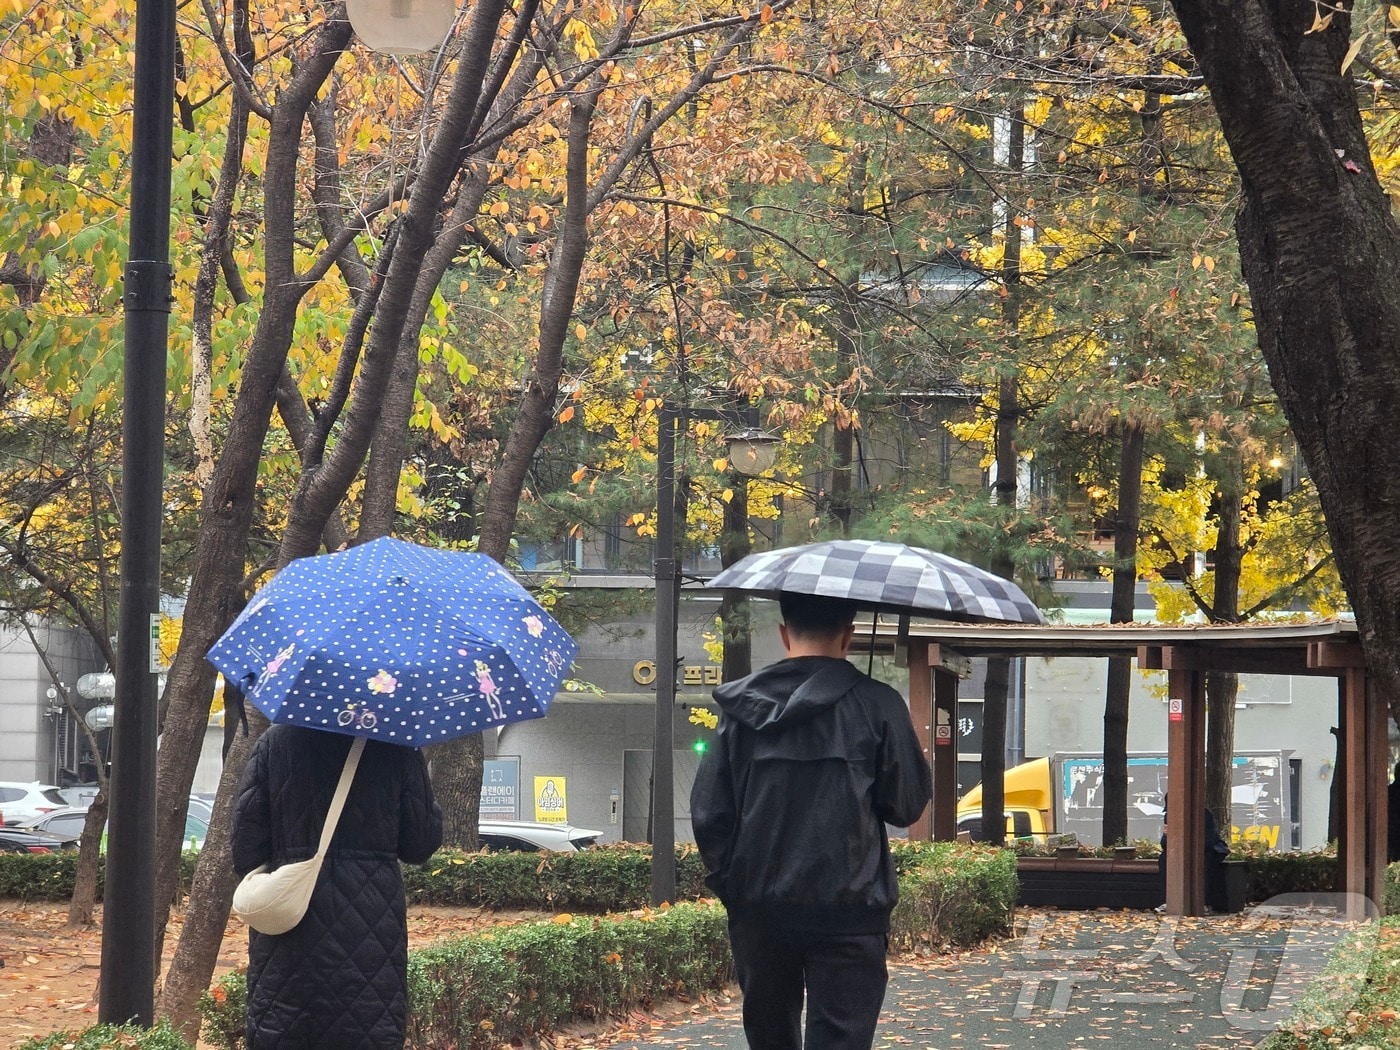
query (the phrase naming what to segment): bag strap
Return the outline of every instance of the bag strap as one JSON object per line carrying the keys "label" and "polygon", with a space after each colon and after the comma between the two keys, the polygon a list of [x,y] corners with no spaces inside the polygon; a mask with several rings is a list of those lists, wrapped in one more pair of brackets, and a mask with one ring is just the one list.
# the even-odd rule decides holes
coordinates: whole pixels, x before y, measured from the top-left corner
{"label": "bag strap", "polygon": [[324,858],[334,833],[366,742],[365,737],[356,737],[349,752],[332,800],[322,832],[316,857]]}

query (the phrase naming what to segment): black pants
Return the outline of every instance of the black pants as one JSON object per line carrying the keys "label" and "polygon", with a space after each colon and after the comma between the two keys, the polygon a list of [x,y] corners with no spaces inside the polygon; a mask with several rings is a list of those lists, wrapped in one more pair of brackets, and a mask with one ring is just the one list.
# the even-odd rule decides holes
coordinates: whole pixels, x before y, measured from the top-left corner
{"label": "black pants", "polygon": [[[872,1045],[887,982],[886,954],[888,937],[883,933],[832,937],[820,940],[788,940],[755,923],[730,921],[729,931],[739,985],[743,993],[743,1022],[749,1050],[831,1050],[868,1050]],[[800,1028],[805,991],[807,1016],[805,1045]]]}

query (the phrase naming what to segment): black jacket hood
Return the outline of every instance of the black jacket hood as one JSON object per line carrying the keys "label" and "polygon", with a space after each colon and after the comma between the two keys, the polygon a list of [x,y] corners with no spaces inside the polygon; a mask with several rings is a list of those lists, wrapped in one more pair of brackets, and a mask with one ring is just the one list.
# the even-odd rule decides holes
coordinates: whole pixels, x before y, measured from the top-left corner
{"label": "black jacket hood", "polygon": [[863,676],[857,668],[846,660],[822,656],[803,656],[788,658],[766,667],[743,679],[721,685],[712,694],[721,710],[737,721],[757,731],[794,725],[812,718],[841,700]]}

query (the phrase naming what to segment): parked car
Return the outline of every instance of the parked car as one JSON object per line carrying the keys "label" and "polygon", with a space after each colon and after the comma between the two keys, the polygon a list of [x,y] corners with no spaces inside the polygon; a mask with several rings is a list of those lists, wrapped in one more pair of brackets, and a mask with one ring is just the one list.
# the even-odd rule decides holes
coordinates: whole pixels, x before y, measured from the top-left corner
{"label": "parked car", "polygon": [[45,854],[54,852],[61,848],[57,839],[36,832],[0,825],[0,853],[8,852]]}
{"label": "parked car", "polygon": [[17,825],[20,830],[42,833],[56,840],[61,848],[77,847],[87,814],[87,809],[76,807],[63,807]]}
{"label": "parked car", "polygon": [[0,812],[6,825],[15,825],[27,822],[54,810],[67,807],[68,803],[59,792],[57,787],[36,781],[31,783],[13,782],[0,782]]}
{"label": "parked car", "polygon": [[[51,836],[65,847],[76,847],[81,836],[88,810],[68,807],[62,810],[49,813],[22,826],[24,830],[39,832]],[[184,840],[189,848],[200,849],[208,833],[208,821],[199,815],[192,806],[186,818]],[[103,846],[105,850],[106,833],[104,829]]]}
{"label": "parked car", "polygon": [[490,850],[539,851],[578,851],[592,846],[603,833],[562,823],[542,823],[519,821],[480,821],[479,826],[479,838],[481,846]]}

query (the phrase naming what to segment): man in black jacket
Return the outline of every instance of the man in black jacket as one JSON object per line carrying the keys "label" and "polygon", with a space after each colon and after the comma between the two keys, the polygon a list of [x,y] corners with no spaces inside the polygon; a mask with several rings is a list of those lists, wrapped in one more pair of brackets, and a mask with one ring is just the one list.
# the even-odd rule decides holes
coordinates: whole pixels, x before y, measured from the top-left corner
{"label": "man in black jacket", "polygon": [[721,711],[717,742],[701,763],[692,794],[692,824],[712,887],[728,909],[730,938],[741,990],[745,1033],[751,1050],[796,1050],[804,1046],[799,1021],[806,996],[806,1050],[867,1050],[872,1044],[887,981],[886,956],[890,913],[897,900],[897,884],[884,825],[909,826],[931,799],[931,775],[902,698],[893,689],[868,677],[845,659],[853,634],[854,606],[842,600],[782,593],[780,634],[788,657],[744,679],[720,686],[714,694]]}

